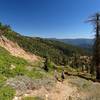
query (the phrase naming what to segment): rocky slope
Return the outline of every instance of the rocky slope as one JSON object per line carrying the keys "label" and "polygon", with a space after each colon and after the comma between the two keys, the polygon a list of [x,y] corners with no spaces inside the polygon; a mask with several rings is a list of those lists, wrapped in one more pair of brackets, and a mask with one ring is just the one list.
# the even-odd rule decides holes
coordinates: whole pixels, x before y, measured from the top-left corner
{"label": "rocky slope", "polygon": [[[67,75],[67,79],[64,80],[62,84],[62,82],[53,82],[54,85],[51,88],[50,85],[50,81],[46,83],[44,82],[46,85],[49,84],[48,86],[43,85],[41,86],[42,83],[43,84],[42,80],[41,80],[41,84],[40,84],[38,83],[37,82],[37,86],[40,86],[38,89],[37,87],[32,90],[28,90],[23,94],[18,96],[17,94],[13,100],[100,100],[100,94],[99,90],[100,88],[100,84],[98,83],[93,83],[92,81],[88,81],[84,79],[77,77],[68,77]],[[34,99],[34,97],[37,97],[41,99]],[[28,99],[25,99],[26,98]]]}

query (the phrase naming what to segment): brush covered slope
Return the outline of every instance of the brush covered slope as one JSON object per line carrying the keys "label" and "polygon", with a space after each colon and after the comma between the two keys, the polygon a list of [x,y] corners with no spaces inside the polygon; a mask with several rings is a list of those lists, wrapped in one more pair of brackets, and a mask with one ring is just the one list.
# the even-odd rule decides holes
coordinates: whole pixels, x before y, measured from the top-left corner
{"label": "brush covered slope", "polygon": [[81,55],[85,55],[87,54],[85,50],[78,47],[63,43],[64,42],[61,42],[53,40],[49,40],[41,38],[37,38],[25,36],[20,35],[20,34],[13,31],[12,30],[10,27],[5,27],[5,25],[2,25],[2,27],[6,28],[4,29],[1,28],[0,30],[4,31],[3,32],[3,34],[1,35],[3,35],[8,39],[14,42],[15,43],[17,43],[20,47],[24,49],[25,51],[30,52],[39,56],[44,57],[49,57],[54,63],[62,65],[61,64],[68,58],[66,57],[72,56],[72,55],[77,53],[77,54]]}
{"label": "brush covered slope", "polygon": [[[33,65],[34,64],[22,58],[13,56],[13,55],[4,48],[0,46],[0,100],[13,100],[14,97],[16,92],[16,86],[19,91],[21,87],[22,88],[21,90],[23,89],[25,92],[25,84],[27,84],[27,89],[29,88],[28,85],[30,85],[33,79],[40,79],[44,77],[45,77],[49,76],[45,73],[45,71],[41,69],[39,65],[40,65],[40,63],[38,60],[36,64],[36,60],[34,63],[35,63],[35,66]],[[14,80],[10,83],[9,84],[8,80],[12,80],[14,78],[16,79]],[[22,76],[21,80],[17,80],[17,75],[19,79],[21,75],[21,78]],[[30,82],[29,80],[30,78]],[[23,81],[24,79],[24,83]],[[26,83],[27,82],[29,83]],[[20,92],[19,93],[20,95]]]}

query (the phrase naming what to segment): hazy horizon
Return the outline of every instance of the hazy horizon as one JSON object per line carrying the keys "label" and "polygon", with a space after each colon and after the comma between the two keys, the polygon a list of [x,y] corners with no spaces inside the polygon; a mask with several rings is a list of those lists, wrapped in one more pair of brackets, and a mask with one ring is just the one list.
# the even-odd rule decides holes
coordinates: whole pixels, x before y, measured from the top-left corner
{"label": "hazy horizon", "polygon": [[24,35],[27,36],[36,38],[40,38],[53,39],[94,39],[94,37],[89,37],[91,38],[87,37],[70,37],[62,38],[50,37],[44,37],[34,36]]}

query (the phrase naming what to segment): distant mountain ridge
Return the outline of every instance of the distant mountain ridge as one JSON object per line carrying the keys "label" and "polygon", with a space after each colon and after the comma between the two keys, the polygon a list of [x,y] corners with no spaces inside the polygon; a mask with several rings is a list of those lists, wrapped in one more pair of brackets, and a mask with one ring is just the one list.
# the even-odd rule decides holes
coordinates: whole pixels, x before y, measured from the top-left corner
{"label": "distant mountain ridge", "polygon": [[69,44],[77,46],[84,48],[91,48],[94,42],[94,39],[88,39],[84,38],[70,39],[60,39],[52,38],[50,39],[56,40]]}

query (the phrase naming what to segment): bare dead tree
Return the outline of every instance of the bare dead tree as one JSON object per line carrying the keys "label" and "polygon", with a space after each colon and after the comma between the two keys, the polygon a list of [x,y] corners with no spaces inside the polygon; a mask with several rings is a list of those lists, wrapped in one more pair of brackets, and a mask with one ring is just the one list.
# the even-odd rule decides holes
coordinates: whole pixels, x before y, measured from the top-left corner
{"label": "bare dead tree", "polygon": [[93,15],[89,21],[92,22],[93,25],[96,33],[95,37],[95,41],[93,47],[93,54],[92,65],[95,66],[96,70],[96,79],[99,80],[100,80],[100,14],[98,13],[97,12],[94,16]]}

